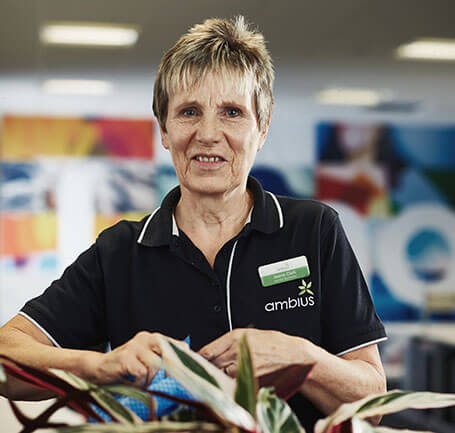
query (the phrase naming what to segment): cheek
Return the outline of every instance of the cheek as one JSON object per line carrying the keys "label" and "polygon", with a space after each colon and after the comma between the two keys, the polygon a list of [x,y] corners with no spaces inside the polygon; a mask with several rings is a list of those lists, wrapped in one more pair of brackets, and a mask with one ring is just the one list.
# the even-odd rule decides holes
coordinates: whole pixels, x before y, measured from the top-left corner
{"label": "cheek", "polygon": [[258,151],[259,146],[259,142],[257,134],[251,133],[246,136],[245,135],[242,145],[243,149],[243,153],[247,159],[254,159]]}
{"label": "cheek", "polygon": [[182,131],[180,131],[176,133],[174,132],[168,139],[168,146],[171,151],[171,152],[176,153],[175,154],[184,152],[187,146],[188,140],[188,134],[186,134]]}

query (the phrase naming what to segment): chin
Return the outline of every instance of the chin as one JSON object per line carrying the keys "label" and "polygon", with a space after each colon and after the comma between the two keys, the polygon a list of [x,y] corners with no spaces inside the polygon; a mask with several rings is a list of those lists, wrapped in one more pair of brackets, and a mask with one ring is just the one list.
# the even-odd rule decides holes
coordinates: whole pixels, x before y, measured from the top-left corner
{"label": "chin", "polygon": [[233,189],[235,185],[223,179],[211,179],[207,178],[205,179],[198,179],[193,181],[187,182],[183,182],[184,187],[189,191],[199,194],[215,195],[216,194],[223,194]]}

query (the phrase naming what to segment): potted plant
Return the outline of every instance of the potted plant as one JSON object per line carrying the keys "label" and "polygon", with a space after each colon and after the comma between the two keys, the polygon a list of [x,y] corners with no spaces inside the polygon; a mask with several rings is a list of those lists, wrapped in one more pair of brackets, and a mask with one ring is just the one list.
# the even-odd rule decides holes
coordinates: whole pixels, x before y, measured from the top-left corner
{"label": "potted plant", "polygon": [[[98,386],[65,371],[53,369],[45,372],[31,368],[7,358],[0,358],[0,382],[4,388],[8,386],[6,373],[41,388],[53,391],[57,396],[56,401],[40,415],[32,419],[23,414],[14,402],[10,401],[11,408],[23,427],[22,433],[28,433],[40,428],[48,428],[60,433],[94,433],[211,432],[306,433],[285,400],[295,387],[295,377],[305,379],[312,369],[309,365],[292,366],[269,377],[255,378],[248,345],[244,335],[239,344],[238,373],[235,380],[230,378],[196,353],[187,348],[175,345],[172,340],[162,337],[160,342],[162,353],[160,364],[153,366],[191,392],[192,398],[184,398],[154,389],[144,390],[125,385],[114,385]],[[455,405],[455,394],[448,394],[395,390],[382,394],[369,396],[361,400],[341,406],[328,417],[317,422],[313,433],[397,433],[405,430],[374,426],[365,421],[369,417],[391,413],[406,409],[438,408]],[[48,421],[52,414],[63,406],[68,406],[83,415],[87,422],[81,425],[69,426]],[[156,418],[156,401],[163,398],[181,406],[171,416]],[[144,409],[140,417],[132,408],[131,402]],[[266,386],[273,381],[275,387]]]}

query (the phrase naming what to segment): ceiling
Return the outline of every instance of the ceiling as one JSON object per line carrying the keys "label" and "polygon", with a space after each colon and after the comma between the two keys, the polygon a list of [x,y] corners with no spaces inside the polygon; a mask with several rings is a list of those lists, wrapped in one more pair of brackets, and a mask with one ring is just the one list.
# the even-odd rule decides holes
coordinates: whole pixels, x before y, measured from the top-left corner
{"label": "ceiling", "polygon": [[[443,37],[455,37],[455,27],[452,20],[455,15],[455,0],[300,0],[231,0],[227,2],[212,0],[0,0],[0,72],[25,71],[58,71],[63,69],[86,68],[100,69],[118,67],[123,68],[149,66],[155,68],[162,54],[190,26],[212,16],[229,17],[240,13],[259,26],[265,35],[276,63],[306,63],[319,59],[343,59],[347,61],[366,61],[373,59],[393,62],[393,50],[400,44],[420,36]],[[96,49],[41,46],[38,39],[39,26],[48,21],[91,21],[139,24],[142,30],[138,44],[130,49]]]}
{"label": "ceiling", "polygon": [[[455,62],[398,61],[394,56],[395,47],[419,37],[434,37],[455,38],[455,0],[232,0],[228,1],[208,0],[0,0],[0,112],[54,112],[126,113],[130,115],[149,115],[154,73],[162,55],[189,27],[209,17],[230,17],[242,13],[264,33],[277,70],[275,96],[287,98],[286,107],[294,100],[300,105],[303,100],[308,111],[324,110],[321,114],[328,115],[328,107],[310,105],[314,94],[327,86],[363,87],[384,90],[391,93],[398,104],[418,107],[414,115],[433,115],[438,120],[445,114],[452,122],[455,113]],[[139,25],[141,30],[138,42],[133,48],[94,48],[42,46],[38,37],[40,26],[49,21],[113,22]],[[114,92],[109,97],[99,98],[78,97],[62,98],[44,94],[40,85],[46,78],[84,78],[107,79],[114,83]]]}

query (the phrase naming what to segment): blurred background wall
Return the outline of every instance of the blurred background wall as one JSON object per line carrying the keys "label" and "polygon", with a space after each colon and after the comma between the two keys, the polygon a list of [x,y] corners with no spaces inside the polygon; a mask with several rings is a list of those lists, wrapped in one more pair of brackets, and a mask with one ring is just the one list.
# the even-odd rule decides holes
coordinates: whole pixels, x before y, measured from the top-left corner
{"label": "blurred background wall", "polygon": [[[281,1],[133,0],[128,2],[117,0],[0,0],[0,133],[1,155],[0,258],[0,325],[12,317],[27,299],[40,293],[104,228],[123,218],[138,219],[155,209],[166,192],[177,182],[168,153],[161,147],[158,128],[151,111],[153,80],[161,56],[189,27],[209,17],[231,17],[241,13],[264,33],[276,67],[275,106],[267,144],[259,153],[252,174],[274,193],[323,200],[338,210],[370,286],[378,313],[385,322],[390,338],[381,348],[390,385],[455,392],[455,362],[451,352],[455,338],[455,57],[453,20],[455,4],[452,0],[405,0]],[[46,25],[64,23],[123,24],[138,32],[125,47],[114,46],[54,44],[44,40]],[[455,422],[455,414],[449,411],[432,417],[443,426]],[[408,353],[423,353],[421,365],[410,362]],[[439,379],[430,376],[436,365],[443,365]],[[445,347],[439,361],[432,355]],[[101,43],[101,36],[94,36],[94,42]]]}

